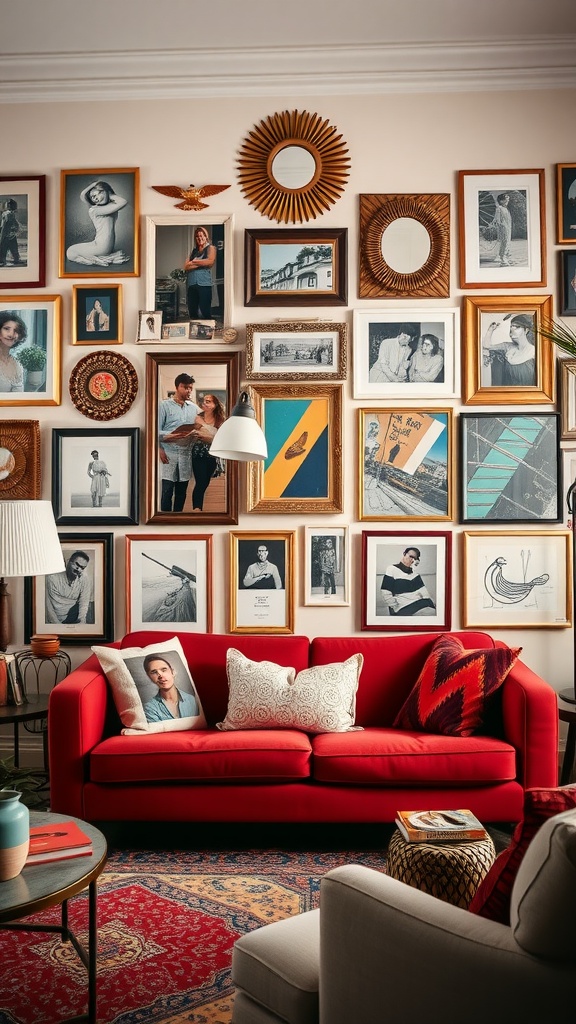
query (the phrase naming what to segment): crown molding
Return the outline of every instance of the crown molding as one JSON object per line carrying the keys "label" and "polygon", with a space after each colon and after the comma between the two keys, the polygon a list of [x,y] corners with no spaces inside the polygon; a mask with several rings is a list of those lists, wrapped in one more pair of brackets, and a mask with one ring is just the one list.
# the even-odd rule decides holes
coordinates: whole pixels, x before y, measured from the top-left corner
{"label": "crown molding", "polygon": [[495,91],[574,88],[576,84],[576,35],[517,41],[445,44],[424,43],[353,46],[247,48],[93,53],[49,53],[0,55],[0,103],[80,102],[110,100],[182,99],[204,97],[307,95],[355,95],[436,92]]}

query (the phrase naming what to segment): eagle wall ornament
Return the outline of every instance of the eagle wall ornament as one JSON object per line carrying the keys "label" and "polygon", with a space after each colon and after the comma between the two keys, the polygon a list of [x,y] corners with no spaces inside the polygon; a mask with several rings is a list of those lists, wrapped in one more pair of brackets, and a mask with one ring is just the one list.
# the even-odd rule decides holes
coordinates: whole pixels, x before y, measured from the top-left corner
{"label": "eagle wall ornament", "polygon": [[176,208],[186,211],[199,211],[208,207],[207,203],[201,202],[204,198],[218,194],[231,186],[229,185],[207,185],[197,188],[191,184],[186,189],[175,185],[159,186],[150,186],[156,191],[164,195],[182,200],[182,201],[174,204]]}

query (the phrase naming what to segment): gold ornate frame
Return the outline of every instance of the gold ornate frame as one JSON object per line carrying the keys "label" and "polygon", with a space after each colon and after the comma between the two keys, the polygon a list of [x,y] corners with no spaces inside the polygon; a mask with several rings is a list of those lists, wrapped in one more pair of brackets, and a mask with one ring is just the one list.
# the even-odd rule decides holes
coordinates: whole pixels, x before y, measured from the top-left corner
{"label": "gold ornate frame", "polygon": [[[291,381],[330,380],[347,378],[347,323],[323,321],[278,322],[246,325],[246,357],[245,376],[246,380],[279,381]],[[286,360],[281,357],[264,363],[262,345],[269,335],[277,341],[289,345],[300,345],[309,361],[301,361],[301,351],[297,352],[295,360],[286,352]],[[331,357],[327,363],[313,356],[313,348],[327,341],[332,347]]]}
{"label": "gold ornate frame", "polygon": [[[362,194],[360,198],[360,251],[359,298],[404,297],[448,297],[450,293],[450,194],[413,195],[409,194]],[[382,236],[387,227],[399,218],[408,218],[418,222],[427,230],[430,241],[430,253],[423,265],[412,273],[404,273],[393,270],[385,260],[382,253]]]}
{"label": "gold ornate frame", "polygon": [[[295,556],[296,531],[230,531],[229,536],[229,632],[239,634],[293,634],[295,622],[295,599],[296,589]],[[270,560],[279,570],[283,589],[245,589],[240,585],[248,563],[256,561],[258,544],[267,544],[270,554]]]}

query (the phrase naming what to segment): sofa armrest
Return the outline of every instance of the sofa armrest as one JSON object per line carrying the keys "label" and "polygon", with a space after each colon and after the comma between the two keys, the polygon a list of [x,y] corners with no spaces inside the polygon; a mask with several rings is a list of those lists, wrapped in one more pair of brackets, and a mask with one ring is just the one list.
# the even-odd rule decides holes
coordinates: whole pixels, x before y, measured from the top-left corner
{"label": "sofa armrest", "polygon": [[557,695],[551,686],[521,661],[517,661],[508,675],[502,688],[502,708],[505,739],[517,749],[517,776],[524,789],[556,787],[558,783],[558,718]]}

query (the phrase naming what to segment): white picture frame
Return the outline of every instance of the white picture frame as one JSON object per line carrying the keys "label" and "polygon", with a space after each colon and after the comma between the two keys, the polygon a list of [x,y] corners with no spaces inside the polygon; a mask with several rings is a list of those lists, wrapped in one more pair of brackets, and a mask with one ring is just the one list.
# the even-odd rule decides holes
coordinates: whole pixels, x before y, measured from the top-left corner
{"label": "white picture frame", "polygon": [[[304,605],[324,607],[350,605],[350,570],[349,527],[344,526],[324,524],[304,526]],[[333,553],[327,557],[325,553],[327,549]],[[333,569],[329,568],[332,561]]]}

